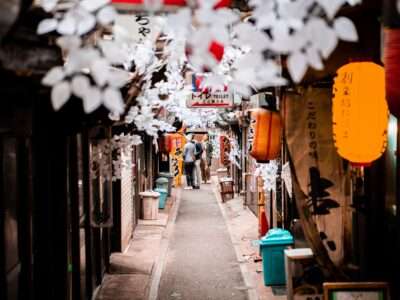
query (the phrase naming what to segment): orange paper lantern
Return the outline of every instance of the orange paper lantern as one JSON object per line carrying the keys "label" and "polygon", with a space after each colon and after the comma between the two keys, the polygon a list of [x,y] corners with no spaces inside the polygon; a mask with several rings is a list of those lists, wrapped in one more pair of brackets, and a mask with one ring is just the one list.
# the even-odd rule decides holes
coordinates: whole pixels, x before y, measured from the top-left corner
{"label": "orange paper lantern", "polygon": [[281,120],[280,113],[261,108],[251,110],[251,129],[253,133],[252,141],[249,150],[249,154],[259,162],[266,162],[275,159],[279,157],[281,148],[282,121]]}
{"label": "orange paper lantern", "polygon": [[383,67],[371,62],[355,62],[343,66],[338,70],[334,85],[333,112],[333,132],[335,145],[340,156],[357,165],[367,165],[381,156],[387,145],[388,107],[385,97],[385,73]]}

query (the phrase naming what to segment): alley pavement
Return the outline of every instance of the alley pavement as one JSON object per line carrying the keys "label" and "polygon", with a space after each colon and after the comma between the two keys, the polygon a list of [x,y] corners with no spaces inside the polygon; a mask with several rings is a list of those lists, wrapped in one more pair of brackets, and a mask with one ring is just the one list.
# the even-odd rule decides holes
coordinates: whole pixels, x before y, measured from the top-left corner
{"label": "alley pavement", "polygon": [[201,190],[182,190],[182,197],[175,225],[169,243],[169,248],[161,278],[158,296],[158,300],[222,300],[227,299],[238,300],[247,299],[247,292],[226,224],[219,208],[210,184],[200,186]]}

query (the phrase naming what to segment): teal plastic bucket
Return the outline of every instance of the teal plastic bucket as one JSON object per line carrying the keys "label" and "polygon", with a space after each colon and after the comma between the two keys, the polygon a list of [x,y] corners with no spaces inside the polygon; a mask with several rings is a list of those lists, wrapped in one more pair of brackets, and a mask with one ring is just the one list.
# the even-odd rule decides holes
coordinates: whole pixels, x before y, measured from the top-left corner
{"label": "teal plastic bucket", "polygon": [[174,177],[172,174],[164,172],[160,172],[159,175],[161,177],[163,177],[167,179],[168,181],[168,196],[171,196],[172,188],[173,181]]}
{"label": "teal plastic bucket", "polygon": [[289,246],[293,245],[294,241],[292,236],[289,231],[283,229],[275,228],[269,230],[265,236],[260,240],[260,245],[263,264],[264,283],[266,286],[277,285],[285,285],[286,281],[285,277],[284,254],[284,250]]}
{"label": "teal plastic bucket", "polygon": [[158,192],[160,194],[159,201],[159,207],[160,209],[164,209],[165,207],[165,205],[167,197],[168,192],[167,189],[160,188],[156,188],[154,191]]}
{"label": "teal plastic bucket", "polygon": [[158,177],[156,181],[156,188],[158,188],[165,189],[167,192],[168,194],[168,179],[164,177]]}

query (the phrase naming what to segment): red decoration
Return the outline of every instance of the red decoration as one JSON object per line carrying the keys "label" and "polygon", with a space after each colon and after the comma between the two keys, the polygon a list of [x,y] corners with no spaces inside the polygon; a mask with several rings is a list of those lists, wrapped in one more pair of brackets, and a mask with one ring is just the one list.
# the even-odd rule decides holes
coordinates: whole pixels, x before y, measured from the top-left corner
{"label": "red decoration", "polygon": [[385,29],[385,39],[384,58],[385,70],[386,98],[388,103],[389,109],[392,114],[398,118],[400,117],[400,29]]}
{"label": "red decoration", "polygon": [[230,148],[230,142],[228,137],[223,135],[221,135],[220,138],[220,163],[223,165],[228,166],[230,162],[229,158]]}
{"label": "red decoration", "polygon": [[224,46],[221,44],[215,41],[212,41],[210,44],[208,49],[218,62],[219,62],[222,60],[224,53]]}
{"label": "red decoration", "polygon": [[[164,0],[163,3],[166,6],[185,6],[187,5],[187,1],[185,0]],[[112,3],[121,4],[144,5],[144,0],[112,0]],[[213,9],[217,9],[230,6],[231,4],[231,0],[222,0],[215,4]]]}
{"label": "red decoration", "polygon": [[217,9],[225,7],[229,7],[231,4],[231,0],[221,0],[221,1],[217,3],[214,7],[214,9]]}
{"label": "red decoration", "polygon": [[[163,3],[164,5],[177,6],[186,6],[186,0],[164,0]],[[144,4],[144,0],[112,0],[112,3],[120,3],[138,5],[142,5]]]}
{"label": "red decoration", "polygon": [[264,207],[263,206],[260,210],[259,223],[259,236],[261,237],[265,236],[269,229],[269,226],[265,211]]}

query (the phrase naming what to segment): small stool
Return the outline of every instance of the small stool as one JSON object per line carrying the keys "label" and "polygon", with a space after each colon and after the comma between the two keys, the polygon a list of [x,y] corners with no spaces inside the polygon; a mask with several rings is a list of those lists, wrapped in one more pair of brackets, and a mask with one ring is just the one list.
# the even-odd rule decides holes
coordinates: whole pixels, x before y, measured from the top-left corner
{"label": "small stool", "polygon": [[312,249],[308,248],[299,248],[295,249],[288,249],[284,250],[285,262],[286,287],[287,289],[287,300],[292,300],[294,299],[293,288],[293,271],[295,263],[301,260],[304,260],[313,258],[313,253]]}
{"label": "small stool", "polygon": [[224,202],[233,198],[234,196],[233,184],[233,180],[230,178],[224,178],[219,181],[220,186],[220,192],[222,200],[222,202]]}

